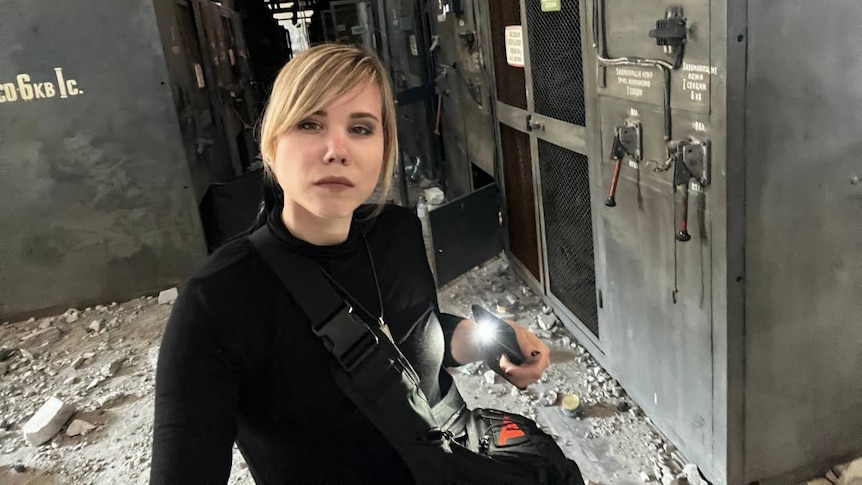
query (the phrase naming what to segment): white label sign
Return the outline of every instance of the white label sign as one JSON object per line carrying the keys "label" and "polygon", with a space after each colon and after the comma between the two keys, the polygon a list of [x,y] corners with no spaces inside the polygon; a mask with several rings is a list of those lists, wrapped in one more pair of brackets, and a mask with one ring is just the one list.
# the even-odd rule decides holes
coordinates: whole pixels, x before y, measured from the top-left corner
{"label": "white label sign", "polygon": [[54,71],[54,75],[49,82],[46,77],[40,76],[31,77],[28,73],[20,73],[9,79],[0,79],[0,104],[22,101],[26,102],[57,97],[63,99],[83,94],[83,90],[79,89],[76,80],[66,78],[61,67],[56,67]]}
{"label": "white label sign", "polygon": [[409,41],[410,51],[413,56],[418,56],[418,47],[416,35],[412,34],[409,37]]}
{"label": "white label sign", "polygon": [[524,46],[522,34],[522,27],[519,25],[515,26],[505,26],[505,33],[506,58],[509,65],[515,67],[524,67]]}

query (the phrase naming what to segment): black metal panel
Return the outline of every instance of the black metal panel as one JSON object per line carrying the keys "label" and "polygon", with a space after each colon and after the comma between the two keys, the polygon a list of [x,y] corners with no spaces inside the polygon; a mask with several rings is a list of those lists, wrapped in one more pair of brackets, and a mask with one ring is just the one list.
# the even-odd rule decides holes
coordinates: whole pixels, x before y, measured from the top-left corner
{"label": "black metal panel", "polygon": [[500,231],[499,216],[500,207],[499,190],[496,185],[491,184],[429,212],[431,231],[433,236],[434,250],[438,286],[442,286],[474,267],[494,257],[502,251],[502,239]]}
{"label": "black metal panel", "polygon": [[561,7],[560,11],[542,12],[540,1],[527,1],[528,39],[534,96],[535,112],[547,116],[563,121],[585,127],[585,111],[579,0],[561,0]]}
{"label": "black metal panel", "polygon": [[555,296],[596,335],[600,334],[597,314],[595,272],[588,159],[587,157],[542,140],[538,140],[538,148],[542,194],[550,292]]}
{"label": "black metal panel", "polygon": [[526,89],[524,68],[510,66],[506,61],[505,26],[521,25],[520,9],[519,0],[495,0],[488,2],[489,11],[497,95],[499,101],[518,108],[527,109]]}

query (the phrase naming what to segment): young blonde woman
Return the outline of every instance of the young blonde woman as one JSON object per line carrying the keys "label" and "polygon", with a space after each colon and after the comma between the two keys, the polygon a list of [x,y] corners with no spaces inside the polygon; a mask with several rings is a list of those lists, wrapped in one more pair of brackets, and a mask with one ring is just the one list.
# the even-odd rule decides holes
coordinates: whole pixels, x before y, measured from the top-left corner
{"label": "young blonde woman", "polygon": [[[337,387],[329,371],[333,357],[310,329],[309,322],[280,280],[254,249],[246,236],[224,244],[183,288],[166,328],[158,364],[151,482],[172,484],[225,483],[230,472],[233,443],[239,445],[256,483],[410,483],[414,481],[404,462],[381,434]],[[384,68],[374,56],[355,47],[321,44],[289,61],[277,78],[262,121],[261,148],[270,187],[259,225],[268,224],[284,250],[314,261],[344,299],[352,303],[358,315],[370,323],[384,318],[397,345],[419,374],[424,394],[433,405],[453,383],[444,367],[483,359],[472,338],[475,322],[439,313],[434,282],[425,255],[420,223],[410,210],[397,206],[363,205],[380,182],[386,196],[396,157],[396,124],[393,96]],[[517,367],[503,357],[500,365],[514,384],[522,388],[537,380],[549,365],[547,348],[534,334],[516,326],[518,341],[527,361]]]}

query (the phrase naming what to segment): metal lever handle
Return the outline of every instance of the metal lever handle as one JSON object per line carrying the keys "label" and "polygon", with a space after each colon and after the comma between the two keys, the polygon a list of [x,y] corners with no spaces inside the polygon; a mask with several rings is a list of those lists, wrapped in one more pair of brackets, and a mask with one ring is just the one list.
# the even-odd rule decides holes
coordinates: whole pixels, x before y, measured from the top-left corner
{"label": "metal lever handle", "polygon": [[616,207],[615,194],[617,189],[619,178],[622,160],[626,156],[627,151],[618,134],[614,138],[613,145],[611,151],[611,159],[615,162],[614,167],[614,171],[609,194],[604,204],[609,207]]}
{"label": "metal lever handle", "polygon": [[544,124],[540,121],[532,119],[532,115],[527,115],[527,132],[534,131],[544,131]]}
{"label": "metal lever handle", "polygon": [[682,208],[680,226],[679,231],[676,236],[676,239],[681,242],[686,242],[692,239],[688,231],[688,219],[689,197],[689,193],[688,182],[682,186],[683,195],[682,198]]}
{"label": "metal lever handle", "polygon": [[621,159],[615,160],[614,171],[609,194],[604,204],[609,207],[616,207],[615,197],[615,193],[617,189],[621,165]]}

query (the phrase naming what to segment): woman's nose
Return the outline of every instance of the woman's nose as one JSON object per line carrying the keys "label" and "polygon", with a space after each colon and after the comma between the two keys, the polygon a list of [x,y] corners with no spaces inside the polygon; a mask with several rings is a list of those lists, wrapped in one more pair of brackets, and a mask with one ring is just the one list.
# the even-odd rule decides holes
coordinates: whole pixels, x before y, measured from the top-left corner
{"label": "woman's nose", "polygon": [[345,164],[348,162],[348,151],[346,145],[345,136],[335,133],[328,135],[327,142],[327,149],[324,161],[327,163],[333,163],[333,162]]}

